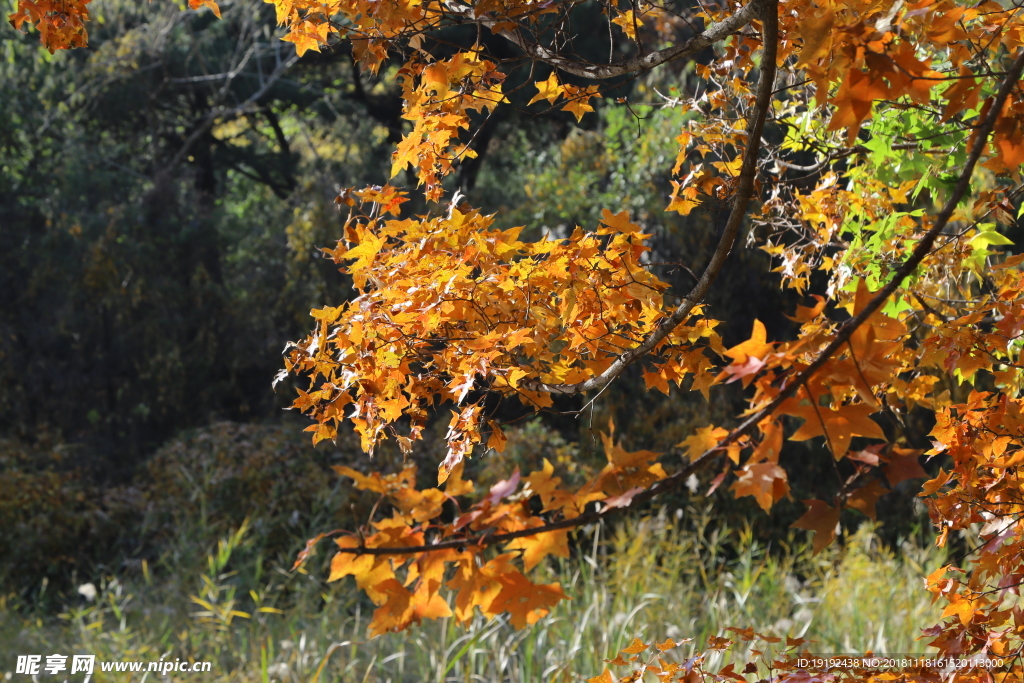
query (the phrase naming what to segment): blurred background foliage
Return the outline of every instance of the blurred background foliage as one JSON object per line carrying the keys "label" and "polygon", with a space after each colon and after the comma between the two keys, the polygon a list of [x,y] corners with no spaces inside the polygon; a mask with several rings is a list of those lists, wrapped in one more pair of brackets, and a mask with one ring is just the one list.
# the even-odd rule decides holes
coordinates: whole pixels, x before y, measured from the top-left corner
{"label": "blurred background foliage", "polygon": [[[299,421],[282,413],[293,392],[286,382],[271,390],[285,343],[306,334],[311,308],[346,300],[351,284],[318,250],[337,241],[343,219],[333,200],[340,188],[386,183],[392,146],[402,135],[401,103],[387,67],[379,77],[356,73],[344,47],[296,60],[291,46],[278,41],[272,5],[248,2],[222,3],[223,20],[167,2],[96,0],[89,48],[51,55],[7,26],[0,42],[0,522],[0,590],[11,623],[40,624],[80,600],[74,589],[85,581],[102,584],[102,600],[66,613],[62,625],[85,629],[124,600],[125,581],[141,588],[160,581],[164,592],[141,601],[147,610],[169,609],[164,625],[178,628],[188,605],[159,603],[193,594],[205,551],[246,524],[244,584],[250,603],[270,584],[283,605],[302,605],[300,620],[312,619],[313,603],[347,623],[360,620],[354,598],[320,585],[321,576],[290,574],[286,568],[305,539],[325,530],[359,523],[372,505],[329,469],[341,462],[365,469],[399,466],[401,455],[388,448],[370,463],[351,440],[313,450]],[[506,86],[514,105],[485,120],[473,143],[479,155],[450,179],[471,203],[495,214],[499,227],[526,225],[531,236],[566,235],[576,223],[593,229],[602,208],[625,210],[651,234],[651,256],[664,280],[685,289],[711,250],[723,217],[711,207],[685,217],[664,213],[683,113],[670,103],[695,80],[683,65],[617,84],[597,111],[576,125],[570,114],[525,105],[542,73],[513,61]],[[737,385],[713,390],[711,401],[675,389],[670,397],[646,391],[638,372],[628,373],[583,414],[581,399],[566,399],[544,416],[507,413],[509,446],[504,455],[481,454],[471,463],[471,476],[487,484],[550,459],[568,479],[581,480],[605,461],[598,434],[612,419],[627,448],[667,450],[700,426],[725,423],[743,404]],[[788,334],[795,296],[781,292],[766,255],[750,244],[734,252],[707,302],[729,345],[738,342],[760,317],[773,339]],[[787,527],[802,511],[798,502],[781,504],[768,519],[726,493],[704,528],[740,529],[748,516],[756,520],[742,542],[723,541],[720,569],[756,548],[762,559],[793,541]],[[821,444],[796,444],[783,455],[802,463],[793,481],[794,499],[823,496],[836,473]],[[910,489],[883,498],[878,508],[885,524],[873,537],[895,548],[925,528]],[[270,646],[294,671],[298,634],[287,657],[266,632],[240,649],[258,660]],[[426,483],[439,460],[441,438],[426,439],[413,456]],[[710,482],[697,480],[663,505],[681,509],[691,505]],[[583,30],[576,49],[600,51],[603,32]],[[591,577],[617,575],[591,557]],[[18,642],[59,636],[18,630]],[[455,43],[477,39],[454,28],[448,38]],[[228,581],[217,569],[204,591]],[[444,430],[449,417],[443,407],[434,430]],[[176,637],[150,632],[163,648]],[[288,579],[260,583],[272,569]],[[435,210],[413,200],[410,213]],[[796,582],[814,574],[789,568]],[[849,514],[850,534],[864,520]],[[583,572],[566,564],[551,572]],[[324,655],[326,630],[315,647]]]}

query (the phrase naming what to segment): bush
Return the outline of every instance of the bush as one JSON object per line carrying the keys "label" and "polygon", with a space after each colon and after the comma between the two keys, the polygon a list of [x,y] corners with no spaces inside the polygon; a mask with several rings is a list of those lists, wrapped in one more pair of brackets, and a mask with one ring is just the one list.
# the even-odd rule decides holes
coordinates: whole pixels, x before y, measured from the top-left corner
{"label": "bush", "polygon": [[12,439],[0,439],[0,546],[0,583],[10,590],[33,590],[37,599],[44,597],[46,585],[53,583],[56,589],[66,586],[76,576],[117,569],[109,564],[117,554],[123,530],[131,526],[138,517],[142,502],[138,490],[132,487],[104,488],[90,483],[80,470],[68,467],[66,449],[28,446]]}

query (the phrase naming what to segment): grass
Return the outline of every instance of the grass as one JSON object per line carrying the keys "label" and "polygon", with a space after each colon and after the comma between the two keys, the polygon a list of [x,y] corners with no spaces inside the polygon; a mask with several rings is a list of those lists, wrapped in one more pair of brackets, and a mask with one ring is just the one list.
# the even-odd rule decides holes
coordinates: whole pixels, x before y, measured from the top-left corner
{"label": "grass", "polygon": [[[804,540],[774,550],[757,543],[749,530],[715,527],[712,508],[693,508],[641,519],[628,519],[616,527],[593,526],[582,531],[575,556],[538,570],[537,580],[559,580],[572,598],[530,628],[518,632],[502,619],[487,622],[480,617],[466,628],[446,619],[367,641],[366,626],[371,608],[350,583],[325,584],[322,563],[294,573],[261,552],[259,531],[245,523],[211,544],[199,563],[194,550],[212,531],[180,524],[177,536],[153,567],[143,561],[138,571],[102,579],[94,596],[64,596],[68,608],[56,618],[11,595],[0,599],[0,674],[13,670],[16,654],[95,654],[100,661],[183,659],[213,662],[210,674],[180,674],[181,679],[262,683],[310,681],[378,682],[468,681],[489,682],[579,681],[601,672],[607,659],[634,639],[694,638],[698,643],[732,625],[813,639],[816,652],[916,652],[925,649],[915,641],[920,627],[931,625],[938,616],[920,579],[943,561],[938,550],[906,543],[895,553],[881,545],[869,523],[847,538],[843,548],[832,548],[814,557]],[[128,680],[128,674],[96,674],[93,681]]]}

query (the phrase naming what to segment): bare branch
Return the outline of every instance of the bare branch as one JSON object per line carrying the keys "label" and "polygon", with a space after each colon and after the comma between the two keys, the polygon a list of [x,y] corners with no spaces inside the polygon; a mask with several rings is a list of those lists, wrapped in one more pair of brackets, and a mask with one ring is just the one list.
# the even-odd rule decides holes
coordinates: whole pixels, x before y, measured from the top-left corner
{"label": "bare branch", "polygon": [[[868,154],[872,151],[863,145],[857,145],[852,147],[836,151],[834,154],[828,154],[814,165],[799,165],[776,159],[775,163],[782,168],[801,172],[814,173],[823,169],[833,162],[858,154]],[[890,150],[920,150],[924,145],[920,142],[894,144],[889,146]],[[950,154],[953,150],[938,148],[934,149],[925,149],[925,153],[936,154]]]}
{"label": "bare branch", "polygon": [[[294,54],[276,68],[260,88],[243,102],[234,107],[218,106],[209,111],[189,136],[165,169],[168,172],[179,164],[187,155],[193,144],[209,130],[219,118],[229,118],[243,113],[252,109],[289,68],[295,64],[299,59],[297,54]],[[230,82],[240,71],[240,67],[229,74],[230,78],[225,84],[225,89]],[[250,57],[247,53],[245,61]]]}

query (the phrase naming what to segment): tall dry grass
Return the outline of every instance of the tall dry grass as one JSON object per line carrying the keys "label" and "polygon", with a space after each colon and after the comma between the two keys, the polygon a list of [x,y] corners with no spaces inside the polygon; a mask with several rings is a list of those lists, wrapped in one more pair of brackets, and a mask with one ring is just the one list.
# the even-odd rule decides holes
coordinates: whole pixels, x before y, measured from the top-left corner
{"label": "tall dry grass", "polygon": [[[757,542],[749,530],[715,527],[713,508],[693,508],[647,518],[627,520],[615,527],[594,526],[583,530],[575,556],[540,569],[540,579],[561,581],[572,598],[532,627],[516,632],[506,621],[479,618],[465,628],[448,619],[425,623],[405,633],[366,639],[366,627],[371,608],[349,583],[326,584],[321,569],[293,572],[261,555],[256,532],[244,524],[212,545],[200,567],[193,559],[196,540],[209,537],[209,530],[181,527],[178,538],[153,566],[144,563],[137,574],[102,579],[94,596],[73,596],[61,617],[48,619],[11,596],[0,599],[0,672],[13,671],[16,654],[95,654],[100,661],[187,659],[213,662],[213,672],[169,679],[266,683],[273,681],[415,682],[434,681],[496,682],[578,681],[601,672],[604,662],[633,639],[693,638],[698,643],[732,625],[808,638],[817,652],[912,652],[925,650],[916,640],[919,627],[930,625],[938,617],[920,580],[944,559],[936,549],[905,543],[895,552],[882,546],[870,525],[865,525],[838,547],[813,556],[804,540],[772,550]],[[99,674],[92,680],[127,680],[127,674]],[[157,680],[154,674],[133,680]]]}

